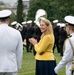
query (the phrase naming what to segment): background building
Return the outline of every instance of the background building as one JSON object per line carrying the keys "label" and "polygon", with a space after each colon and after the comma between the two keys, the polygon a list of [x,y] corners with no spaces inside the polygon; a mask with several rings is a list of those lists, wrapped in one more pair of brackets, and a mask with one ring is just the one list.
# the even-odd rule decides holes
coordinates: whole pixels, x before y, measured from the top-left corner
{"label": "background building", "polygon": [[[17,2],[18,4],[17,0],[14,4],[9,3],[11,4],[7,3],[2,2],[4,1],[0,1],[0,7],[5,9],[9,9],[13,12],[16,13],[17,9]],[[29,4],[30,0],[23,0],[23,3],[24,9],[23,11],[27,16],[29,8]]]}

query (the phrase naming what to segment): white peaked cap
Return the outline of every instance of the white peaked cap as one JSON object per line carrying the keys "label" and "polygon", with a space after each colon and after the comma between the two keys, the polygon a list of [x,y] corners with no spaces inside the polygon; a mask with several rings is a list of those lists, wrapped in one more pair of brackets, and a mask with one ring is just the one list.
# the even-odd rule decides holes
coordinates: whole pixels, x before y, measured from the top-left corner
{"label": "white peaked cap", "polygon": [[61,26],[61,23],[57,23],[57,26]]}
{"label": "white peaked cap", "polygon": [[22,24],[26,24],[28,22],[24,21],[26,22],[22,22]]}
{"label": "white peaked cap", "polygon": [[0,13],[0,18],[4,18],[9,16],[13,13],[9,10],[1,10]]}
{"label": "white peaked cap", "polygon": [[66,26],[65,23],[61,23],[60,27],[65,27]]}
{"label": "white peaked cap", "polygon": [[65,21],[69,23],[74,25],[74,16],[67,16],[63,19],[65,19]]}
{"label": "white peaked cap", "polygon": [[53,23],[58,23],[58,20],[54,20]]}
{"label": "white peaked cap", "polygon": [[17,24],[17,21],[14,21],[10,24],[13,25]]}
{"label": "white peaked cap", "polygon": [[29,24],[32,23],[32,20],[30,20],[26,22]]}

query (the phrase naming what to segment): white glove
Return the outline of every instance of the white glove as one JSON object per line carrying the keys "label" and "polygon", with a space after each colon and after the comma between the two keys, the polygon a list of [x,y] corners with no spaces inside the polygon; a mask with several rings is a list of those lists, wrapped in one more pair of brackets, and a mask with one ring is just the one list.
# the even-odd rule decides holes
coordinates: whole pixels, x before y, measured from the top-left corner
{"label": "white glove", "polygon": [[56,68],[54,68],[54,71],[57,75],[58,73],[58,72]]}

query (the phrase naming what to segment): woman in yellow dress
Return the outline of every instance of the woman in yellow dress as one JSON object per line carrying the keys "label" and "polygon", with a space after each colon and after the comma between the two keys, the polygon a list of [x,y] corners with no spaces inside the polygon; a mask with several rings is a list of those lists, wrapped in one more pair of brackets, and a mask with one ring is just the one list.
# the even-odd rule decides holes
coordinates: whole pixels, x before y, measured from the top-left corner
{"label": "woman in yellow dress", "polygon": [[52,51],[54,44],[54,38],[53,31],[51,23],[48,19],[41,17],[39,22],[40,24],[40,29],[42,33],[41,38],[39,42],[37,42],[37,40],[33,38],[30,38],[29,40],[34,46],[36,53],[35,57],[36,61],[36,75],[56,75],[54,71],[54,69],[56,65],[55,56],[54,58],[53,49]]}

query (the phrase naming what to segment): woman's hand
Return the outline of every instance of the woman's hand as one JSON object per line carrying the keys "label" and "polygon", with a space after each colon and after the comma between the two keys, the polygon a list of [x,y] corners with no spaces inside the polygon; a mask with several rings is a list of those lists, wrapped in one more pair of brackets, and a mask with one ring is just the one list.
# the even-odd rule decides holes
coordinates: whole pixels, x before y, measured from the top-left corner
{"label": "woman's hand", "polygon": [[30,37],[29,42],[34,45],[37,44],[37,40],[33,38],[31,38]]}

